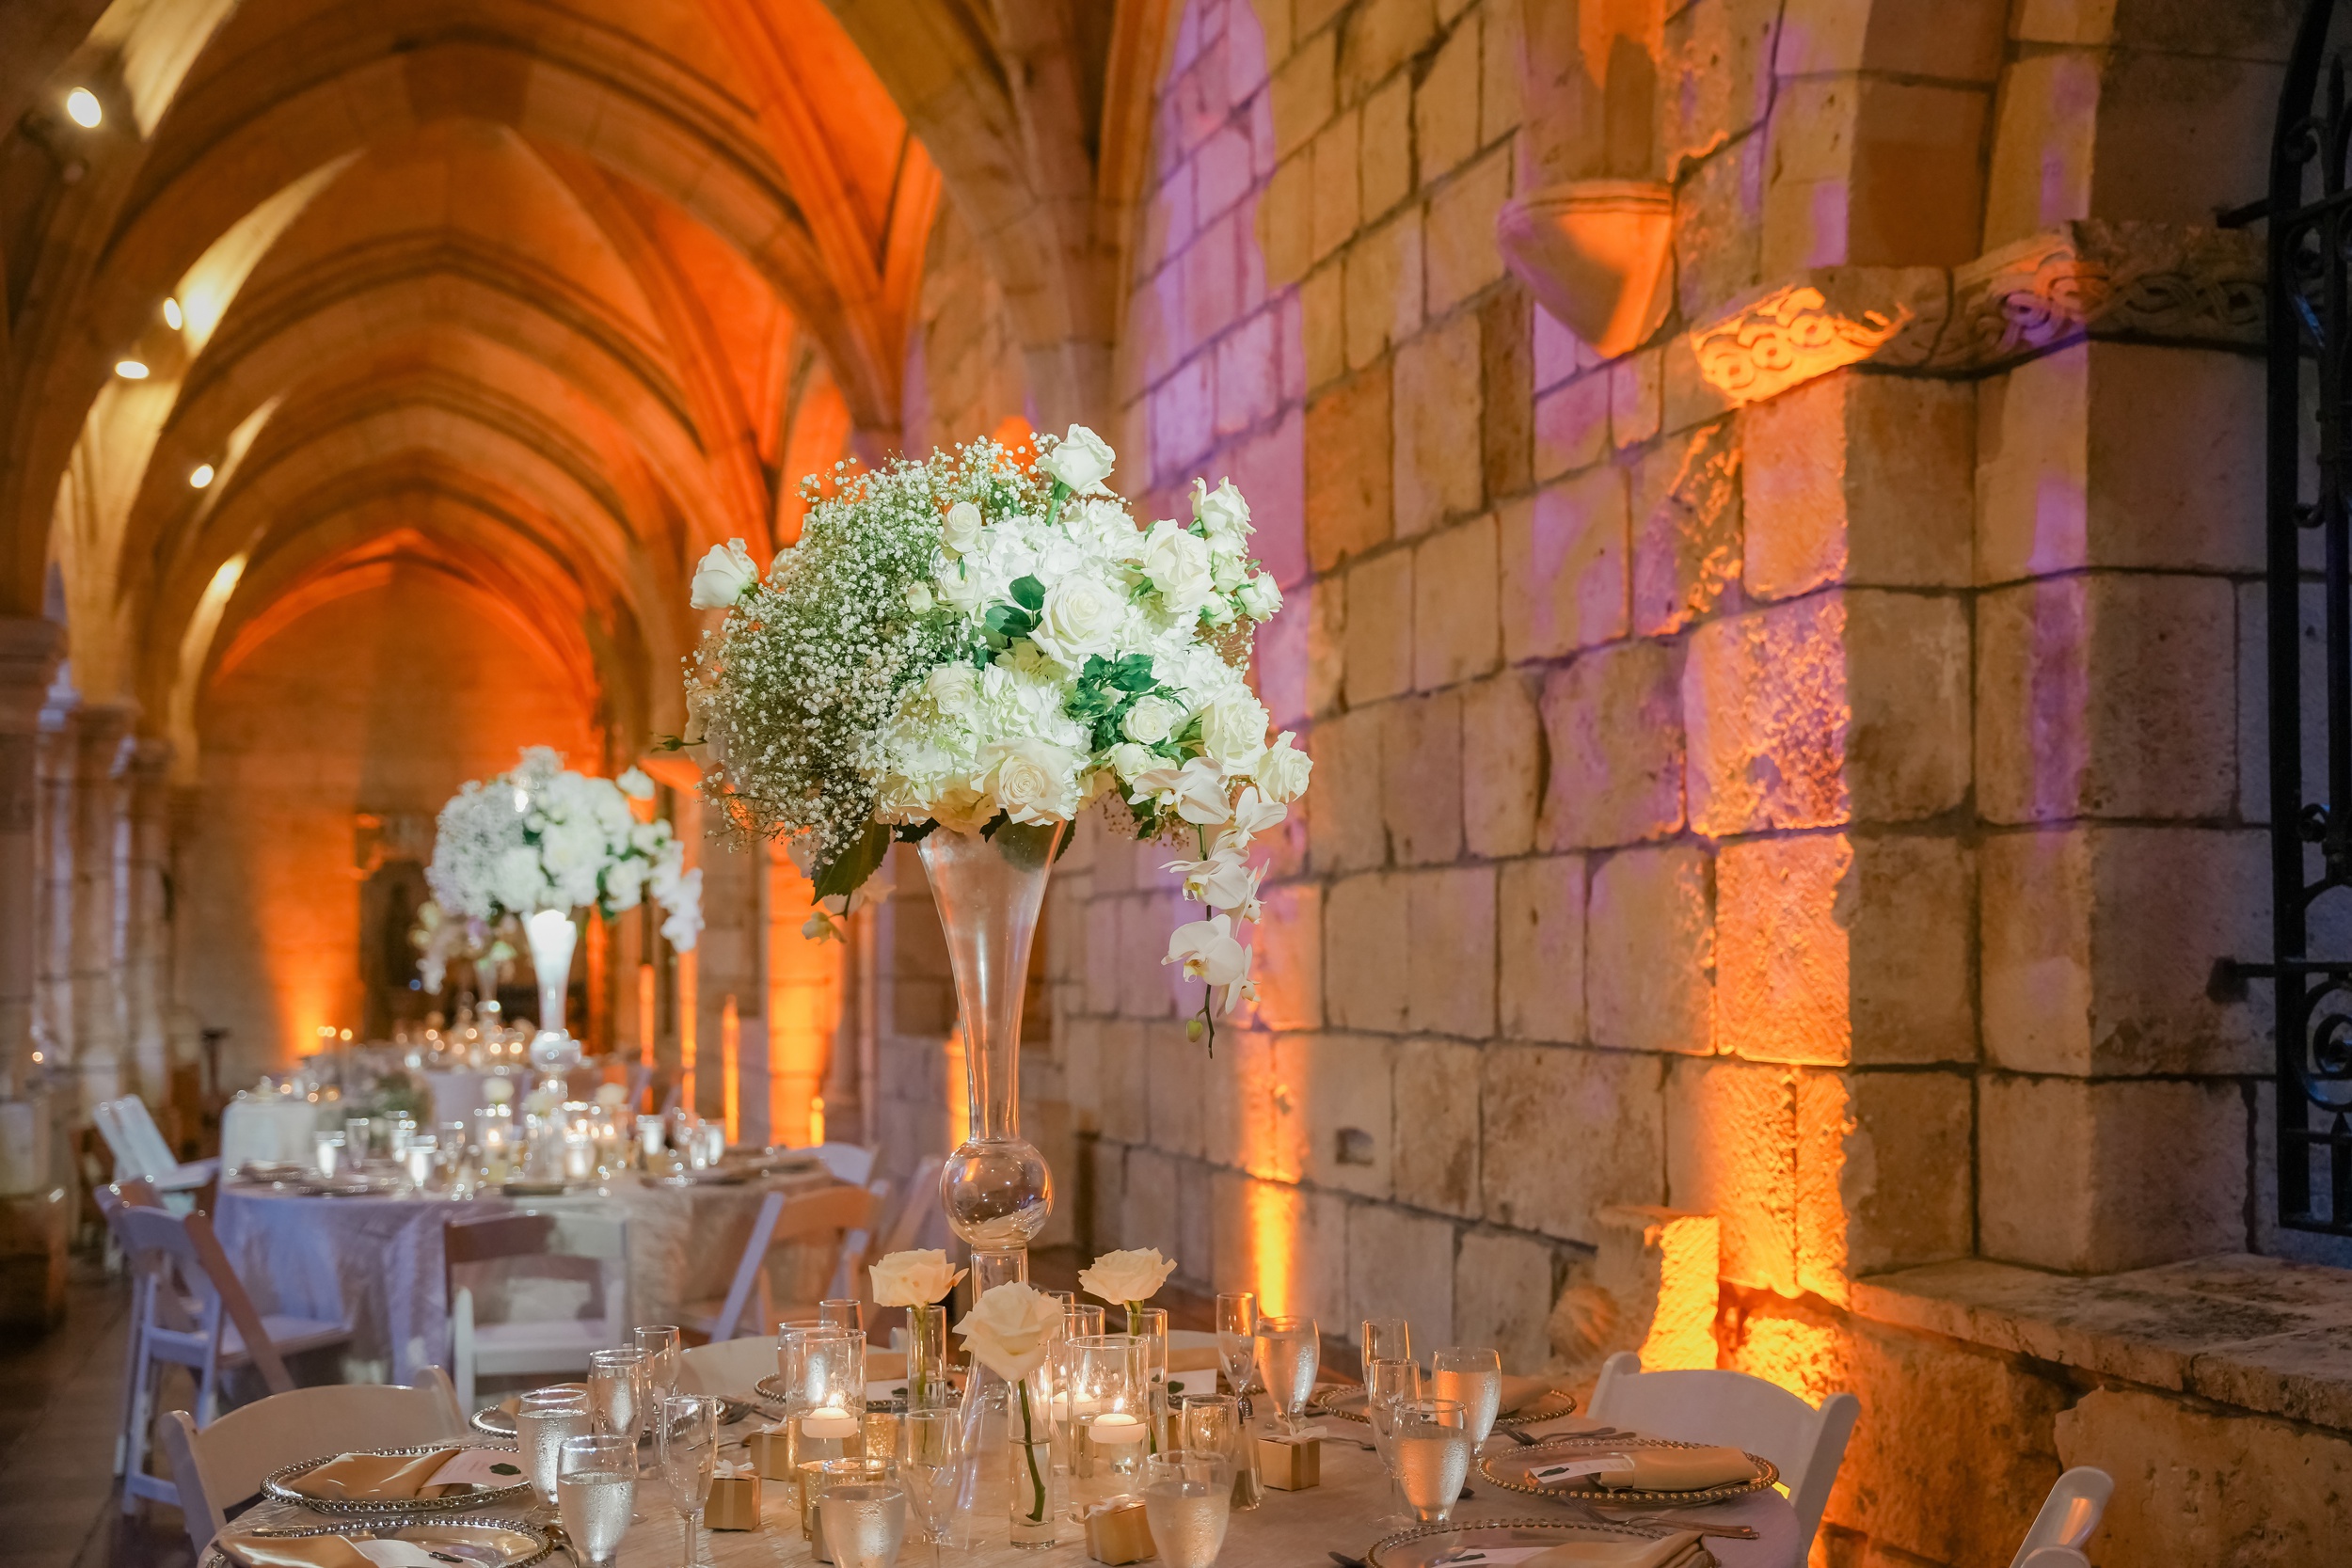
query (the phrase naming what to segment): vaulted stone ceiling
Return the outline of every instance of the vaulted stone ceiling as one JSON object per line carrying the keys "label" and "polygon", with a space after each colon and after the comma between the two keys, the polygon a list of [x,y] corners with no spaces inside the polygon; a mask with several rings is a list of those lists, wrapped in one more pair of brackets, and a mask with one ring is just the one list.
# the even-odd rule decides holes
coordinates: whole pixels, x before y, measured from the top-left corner
{"label": "vaulted stone ceiling", "polygon": [[[819,0],[119,0],[91,25],[86,3],[17,10],[23,60],[0,75],[0,106],[23,111],[0,149],[0,231],[13,396],[0,458],[0,517],[10,521],[0,586],[15,614],[63,599],[74,683],[88,701],[132,701],[191,756],[195,696],[207,674],[290,618],[407,565],[428,568],[477,600],[494,636],[536,638],[579,675],[620,745],[678,722],[673,669],[691,638],[684,577],[707,544],[737,535],[771,550],[797,530],[793,478],[852,450],[873,454],[896,444],[903,341],[940,178],[856,42]],[[63,93],[77,84],[97,92],[106,115],[95,129],[71,122]]]}

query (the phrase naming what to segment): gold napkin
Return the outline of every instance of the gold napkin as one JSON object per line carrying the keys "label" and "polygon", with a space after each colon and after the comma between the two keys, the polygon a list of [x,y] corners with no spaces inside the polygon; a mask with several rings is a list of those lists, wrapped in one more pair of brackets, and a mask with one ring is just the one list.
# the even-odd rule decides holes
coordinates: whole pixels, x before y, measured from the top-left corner
{"label": "gold napkin", "polygon": [[1751,1481],[1758,1475],[1754,1463],[1742,1450],[1728,1447],[1635,1449],[1627,1451],[1633,1464],[1633,1470],[1601,1473],[1589,1478],[1605,1488],[1676,1492],[1692,1491]]}
{"label": "gold napkin", "polygon": [[1560,1544],[1520,1562],[1516,1568],[1676,1568],[1686,1559],[1693,1556],[1701,1538],[1693,1532],[1683,1531],[1651,1542],[1627,1540],[1574,1540]]}
{"label": "gold napkin", "polygon": [[243,1568],[374,1568],[373,1562],[342,1535],[330,1535],[288,1539],[257,1538],[249,1535],[223,1534],[215,1543],[224,1555]]}
{"label": "gold napkin", "polygon": [[1219,1353],[1213,1347],[1193,1347],[1189,1348],[1171,1348],[1168,1353],[1168,1370],[1171,1373],[1200,1371],[1214,1371],[1222,1370],[1223,1363]]}
{"label": "gold napkin", "polygon": [[1522,1377],[1504,1374],[1501,1379],[1500,1411],[1503,1414],[1516,1414],[1535,1404],[1554,1392],[1556,1385],[1555,1379],[1545,1377]]}
{"label": "gold napkin", "polygon": [[[414,1499],[425,1495],[426,1483],[459,1449],[453,1447],[413,1455],[342,1454],[314,1468],[292,1482],[293,1489],[306,1496],[324,1498]],[[430,1496],[440,1497],[442,1489],[435,1488]]]}

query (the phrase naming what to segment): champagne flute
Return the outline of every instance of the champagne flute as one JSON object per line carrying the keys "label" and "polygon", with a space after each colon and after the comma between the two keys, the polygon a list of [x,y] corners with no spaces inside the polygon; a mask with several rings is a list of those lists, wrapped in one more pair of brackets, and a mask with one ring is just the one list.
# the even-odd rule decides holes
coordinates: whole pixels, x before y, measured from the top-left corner
{"label": "champagne flute", "polygon": [[1232,1475],[1231,1462],[1223,1455],[1179,1449],[1146,1459],[1143,1491],[1147,1521],[1161,1568],[1212,1568],[1222,1547],[1230,1519]]}
{"label": "champagne flute", "polygon": [[656,1425],[660,1465],[673,1501],[685,1522],[685,1568],[700,1568],[708,1561],[699,1551],[700,1525],[715,1473],[719,1401],[707,1397],[674,1394],[663,1399]]}
{"label": "champagne flute", "polygon": [[1502,1376],[1498,1351],[1485,1347],[1453,1347],[1438,1351],[1432,1360],[1434,1396],[1463,1404],[1473,1448],[1482,1443],[1492,1432],[1499,1410]]}
{"label": "champagne flute", "polygon": [[1389,1493],[1391,1512],[1381,1521],[1386,1524],[1408,1524],[1413,1521],[1404,1509],[1394,1437],[1396,1414],[1400,1404],[1419,1399],[1419,1373],[1417,1365],[1409,1359],[1367,1361],[1365,1368],[1366,1415],[1375,1435],[1375,1443],[1391,1482]]}
{"label": "champagne flute", "polygon": [[1300,1431],[1304,1409],[1313,1391],[1319,1362],[1319,1328],[1314,1319],[1295,1316],[1269,1316],[1259,1319],[1256,1340],[1259,1369],[1267,1391],[1276,1405],[1277,1425],[1285,1433]]}
{"label": "champagne flute", "polygon": [[1360,1328],[1360,1354],[1363,1362],[1410,1360],[1413,1355],[1408,1321],[1401,1317],[1363,1319]]}
{"label": "champagne flute", "polygon": [[647,1400],[650,1408],[658,1415],[660,1402],[675,1394],[677,1387],[681,1340],[679,1328],[675,1325],[658,1324],[638,1327],[633,1332],[633,1345],[646,1355]]}
{"label": "champagne flute", "polygon": [[609,1434],[586,1434],[565,1438],[559,1451],[557,1498],[562,1527],[580,1555],[581,1568],[610,1568],[632,1513],[635,1479],[635,1448],[633,1438]]}
{"label": "champagne flute", "polygon": [[1257,1322],[1256,1301],[1252,1292],[1219,1293],[1216,1303],[1216,1329],[1220,1356],[1231,1391],[1240,1402],[1240,1417],[1246,1425],[1252,1414],[1248,1395],[1253,1380]]}
{"label": "champagne flute", "polygon": [[[638,1441],[644,1428],[647,1412],[647,1355],[634,1346],[596,1351],[591,1354],[587,1387],[591,1411],[597,1433],[628,1440],[630,1465],[635,1465]],[[642,1515],[631,1514],[631,1523],[642,1522]]]}
{"label": "champagne flute", "polygon": [[1394,1428],[1391,1442],[1397,1454],[1398,1473],[1405,1498],[1421,1524],[1444,1524],[1468,1478],[1471,1450],[1466,1413],[1458,1402],[1443,1400],[1399,1401],[1393,1415]]}
{"label": "champagne flute", "polygon": [[903,1441],[902,1477],[919,1537],[931,1546],[932,1568],[938,1568],[941,1545],[949,1539],[959,1480],[962,1435],[960,1404],[941,1391],[941,1397],[921,1404],[911,1404],[901,1427]]}
{"label": "champagne flute", "polygon": [[532,1390],[520,1397],[516,1418],[516,1438],[533,1488],[548,1506],[557,1506],[558,1460],[562,1444],[569,1437],[590,1434],[592,1421],[588,1394],[580,1388],[560,1386]]}

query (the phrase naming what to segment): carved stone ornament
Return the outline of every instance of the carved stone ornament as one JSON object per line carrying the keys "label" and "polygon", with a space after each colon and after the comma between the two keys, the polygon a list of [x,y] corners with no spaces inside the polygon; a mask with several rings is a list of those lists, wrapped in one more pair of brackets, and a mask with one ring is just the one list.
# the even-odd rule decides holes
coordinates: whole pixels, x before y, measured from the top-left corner
{"label": "carved stone ornament", "polygon": [[1687,335],[1702,378],[1733,406],[1762,401],[1822,374],[1858,362],[1954,377],[1982,374],[2087,338],[2126,338],[2246,348],[2260,346],[2265,311],[2265,256],[2259,238],[2242,232],[2149,223],[2083,220],[2002,247],[1956,269],[1841,267],[1813,270],[1797,281],[1756,294]]}
{"label": "carved stone ornament", "polygon": [[1614,357],[1642,344],[1661,325],[1671,300],[1673,192],[1664,182],[1625,180],[1583,180],[1545,186],[1506,203],[1496,219],[1497,241],[1504,261],[1539,304],[1603,357]]}

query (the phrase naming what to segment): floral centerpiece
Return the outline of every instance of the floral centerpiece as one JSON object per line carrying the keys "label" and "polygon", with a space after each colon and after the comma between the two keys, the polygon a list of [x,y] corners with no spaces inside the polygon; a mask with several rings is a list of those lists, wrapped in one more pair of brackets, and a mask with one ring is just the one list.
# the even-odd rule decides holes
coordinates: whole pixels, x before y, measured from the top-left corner
{"label": "floral centerpiece", "polygon": [[1281,608],[1279,588],[1249,555],[1249,508],[1231,483],[1194,483],[1190,518],[1137,526],[1123,499],[1104,486],[1114,454],[1093,433],[1075,425],[1027,466],[991,440],[854,474],[838,467],[830,491],[811,481],[803,536],[761,575],[739,540],[710,552],[693,578],[692,603],[727,611],[700,646],[689,682],[689,708],[711,754],[703,787],[739,832],[800,840],[821,907],[841,914],[896,841],[918,841],[937,830],[992,836],[1009,825],[1056,830],[1096,802],[1123,833],[1178,844],[1189,852],[1169,866],[1214,913],[1175,930],[1165,961],[1207,983],[1194,1035],[1214,1040],[1215,1015],[1255,994],[1242,926],[1260,913],[1250,849],[1306,788],[1311,763],[1288,731],[1269,739],[1268,712],[1247,684],[1251,632]]}
{"label": "floral centerpiece", "polygon": [[1052,1473],[1050,1435],[1040,1424],[1037,1406],[1044,1402],[1041,1390],[1032,1389],[1064,1315],[1059,1302],[1024,1282],[1008,1282],[983,1291],[955,1329],[976,1359],[1016,1389],[1018,1428],[1011,1434],[1010,1519],[1016,1545],[1052,1545],[1054,1524],[1047,1485]]}
{"label": "floral centerpiece", "polygon": [[953,1267],[941,1248],[892,1252],[869,1267],[876,1306],[903,1307],[909,1315],[908,1389],[910,1409],[930,1408],[945,1385],[945,1300],[968,1271]]}
{"label": "floral centerpiece", "polygon": [[516,955],[510,924],[503,920],[494,927],[488,920],[446,914],[437,900],[428,898],[419,906],[408,940],[420,954],[418,968],[424,990],[438,994],[446,983],[448,963],[454,958],[463,958],[477,967],[477,983],[485,978],[491,983],[481,988],[488,991],[502,978]]}

